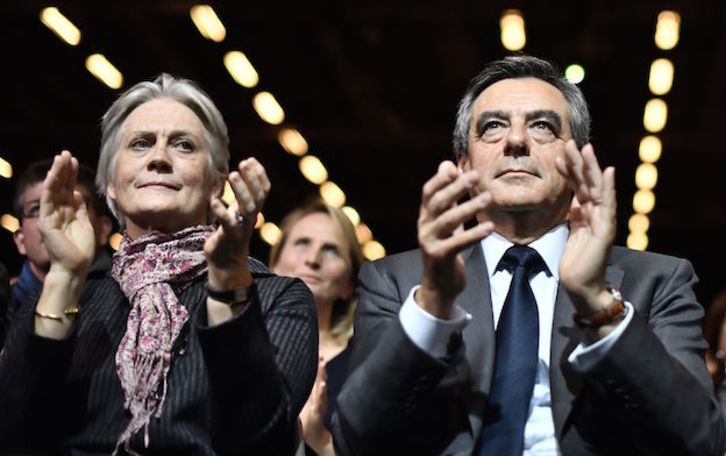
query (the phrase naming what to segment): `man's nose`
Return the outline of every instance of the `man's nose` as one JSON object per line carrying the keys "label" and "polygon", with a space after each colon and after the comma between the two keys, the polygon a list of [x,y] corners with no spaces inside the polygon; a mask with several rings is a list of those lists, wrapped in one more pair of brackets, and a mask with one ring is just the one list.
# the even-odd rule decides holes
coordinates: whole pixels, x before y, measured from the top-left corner
{"label": "man's nose", "polygon": [[529,149],[525,126],[513,123],[510,127],[507,133],[504,155],[515,156],[529,155]]}

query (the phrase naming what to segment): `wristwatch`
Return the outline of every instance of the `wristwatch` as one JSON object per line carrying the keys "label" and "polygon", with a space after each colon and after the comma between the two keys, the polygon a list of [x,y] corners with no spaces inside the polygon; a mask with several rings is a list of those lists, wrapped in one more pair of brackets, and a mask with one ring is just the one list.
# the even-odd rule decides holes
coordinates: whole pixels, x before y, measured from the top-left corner
{"label": "wristwatch", "polygon": [[207,291],[208,297],[225,304],[229,306],[233,306],[247,303],[251,295],[252,290],[254,289],[255,283],[253,282],[248,286],[244,286],[230,290],[220,291],[207,286]]}
{"label": "wristwatch", "polygon": [[622,295],[618,289],[607,285],[607,290],[611,293],[612,299],[611,303],[604,309],[588,317],[584,317],[577,312],[574,316],[574,320],[577,326],[581,328],[598,328],[605,325],[620,321],[624,318],[627,312],[627,308],[624,303]]}

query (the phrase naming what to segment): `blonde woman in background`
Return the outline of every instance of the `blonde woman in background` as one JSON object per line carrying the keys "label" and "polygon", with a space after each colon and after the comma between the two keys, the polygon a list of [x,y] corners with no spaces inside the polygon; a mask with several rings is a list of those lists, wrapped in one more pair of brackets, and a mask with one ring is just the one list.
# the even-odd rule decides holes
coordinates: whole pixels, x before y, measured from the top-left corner
{"label": "blonde woman in background", "polygon": [[355,308],[355,291],[358,271],[363,261],[363,256],[353,225],[341,210],[327,205],[319,200],[314,200],[296,209],[286,216],[281,225],[282,235],[280,241],[272,248],[270,256],[270,268],[277,274],[297,277],[303,280],[313,293],[317,305],[319,332],[319,357],[318,373],[313,391],[300,416],[306,445],[320,455],[333,454],[332,439],[329,431],[331,417],[336,408],[336,397],[345,379],[350,350],[348,343],[353,333],[353,316]]}

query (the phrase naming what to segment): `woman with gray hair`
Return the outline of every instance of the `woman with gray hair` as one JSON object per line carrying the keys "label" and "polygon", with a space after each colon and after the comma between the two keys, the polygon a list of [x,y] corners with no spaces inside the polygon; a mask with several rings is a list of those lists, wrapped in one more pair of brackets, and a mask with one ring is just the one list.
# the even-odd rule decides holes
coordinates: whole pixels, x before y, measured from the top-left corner
{"label": "woman with gray hair", "polygon": [[[85,280],[94,247],[92,230],[81,195],[73,190],[79,164],[67,150],[56,156],[43,186],[39,226],[52,263],[37,304],[15,319],[0,364],[0,451],[85,453],[292,454],[295,448],[297,418],[310,392],[316,371],[317,331],[313,297],[301,281],[274,276],[264,265],[248,256],[253,225],[271,187],[264,169],[254,158],[244,160],[228,175],[228,136],[222,116],[207,95],[192,82],[163,74],[152,82],[141,82],[124,93],[104,115],[97,184],[125,231],[109,276]],[[227,178],[237,200],[227,209],[219,199]]]}

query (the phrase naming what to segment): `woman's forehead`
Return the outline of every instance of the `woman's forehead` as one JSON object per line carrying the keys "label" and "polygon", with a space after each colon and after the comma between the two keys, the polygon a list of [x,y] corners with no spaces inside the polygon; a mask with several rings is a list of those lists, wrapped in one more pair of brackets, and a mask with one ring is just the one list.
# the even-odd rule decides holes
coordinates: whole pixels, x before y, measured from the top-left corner
{"label": "woman's forehead", "polygon": [[175,131],[184,131],[194,134],[203,135],[204,129],[202,122],[192,110],[183,104],[170,98],[158,98],[146,102],[140,105],[131,112],[125,120],[122,126],[122,132],[127,133],[139,131],[146,132],[156,132],[169,133]]}

